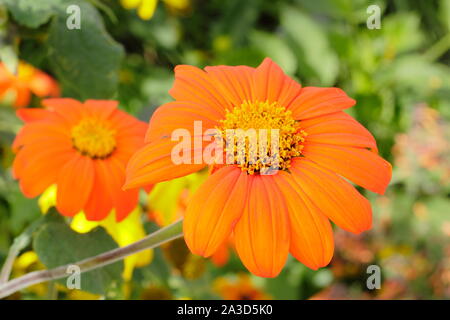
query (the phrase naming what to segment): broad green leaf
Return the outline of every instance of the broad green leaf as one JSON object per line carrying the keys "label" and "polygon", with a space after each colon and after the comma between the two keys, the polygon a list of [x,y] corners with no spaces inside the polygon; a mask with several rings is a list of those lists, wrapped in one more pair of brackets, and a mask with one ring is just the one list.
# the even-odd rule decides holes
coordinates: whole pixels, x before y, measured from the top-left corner
{"label": "broad green leaf", "polygon": [[[63,220],[58,222],[51,222],[44,225],[36,232],[33,243],[33,247],[38,255],[41,262],[48,268],[52,268],[67,264],[71,264],[86,258],[91,257],[112,249],[117,248],[117,245],[104,229],[99,227],[88,233],[82,234],[77,233],[70,228]],[[120,261],[110,265],[81,274],[81,290],[97,294],[105,294],[109,288],[113,287],[120,281],[123,270],[123,262]],[[66,279],[61,279],[60,283],[66,286]],[[72,274],[68,273],[68,276]]]}
{"label": "broad green leaf", "polygon": [[115,42],[106,31],[101,16],[93,6],[86,2],[72,1],[80,6],[81,18],[80,29],[69,30],[66,25],[67,14],[58,14],[52,22],[48,41],[49,57],[52,68],[64,86],[80,99],[100,99],[111,98],[115,94],[118,82],[118,72],[124,53],[122,46]]}
{"label": "broad green leaf", "polygon": [[296,55],[297,55],[299,66],[299,70],[301,77],[309,78],[314,78],[316,84],[325,85],[333,85],[337,76],[339,67],[336,53],[330,48],[328,39],[320,24],[298,9],[288,6],[282,8],[281,17],[281,25],[292,40]]}

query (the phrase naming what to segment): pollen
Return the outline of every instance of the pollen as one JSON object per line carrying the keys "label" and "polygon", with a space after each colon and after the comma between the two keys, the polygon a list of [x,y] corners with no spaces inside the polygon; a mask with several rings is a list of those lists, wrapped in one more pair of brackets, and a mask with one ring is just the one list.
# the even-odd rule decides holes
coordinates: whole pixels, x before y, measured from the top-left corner
{"label": "pollen", "polygon": [[86,118],[73,127],[71,131],[72,142],[75,149],[79,151],[83,155],[88,156],[94,159],[104,159],[111,155],[116,147],[116,131],[111,128],[103,121],[93,117],[91,118]]}
{"label": "pollen", "polygon": [[[227,163],[235,163],[244,171],[251,175],[256,174],[270,174],[274,170],[289,170],[292,157],[299,157],[302,153],[303,145],[307,133],[301,129],[299,122],[294,119],[291,112],[276,102],[271,103],[256,101],[254,102],[244,101],[241,105],[227,111],[225,119],[221,121],[221,127],[218,129],[222,138]],[[230,140],[230,132],[235,136]]]}

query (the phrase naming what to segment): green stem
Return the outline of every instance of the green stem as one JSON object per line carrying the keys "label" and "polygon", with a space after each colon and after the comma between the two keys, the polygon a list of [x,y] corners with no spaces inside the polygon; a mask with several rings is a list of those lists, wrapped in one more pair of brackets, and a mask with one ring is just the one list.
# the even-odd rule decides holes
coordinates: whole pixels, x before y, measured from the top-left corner
{"label": "green stem", "polygon": [[0,299],[8,296],[13,293],[38,283],[64,278],[68,276],[67,270],[70,265],[77,265],[81,272],[85,272],[102,267],[123,259],[128,256],[143,250],[153,248],[182,236],[182,221],[180,220],[151,234],[142,239],[127,246],[111,250],[95,256],[76,262],[58,267],[52,269],[32,272],[3,284],[0,284]]}
{"label": "green stem", "polygon": [[15,238],[13,243],[10,248],[7,257],[0,273],[0,285],[1,285],[7,282],[9,278],[14,262],[16,258],[24,248],[28,246],[31,241],[32,235],[35,230],[45,221],[45,216],[43,216],[37,220],[32,224],[21,234],[16,238]]}
{"label": "green stem", "polygon": [[430,61],[435,61],[448,51],[450,47],[450,33],[448,33],[443,37],[424,53],[425,58]]}

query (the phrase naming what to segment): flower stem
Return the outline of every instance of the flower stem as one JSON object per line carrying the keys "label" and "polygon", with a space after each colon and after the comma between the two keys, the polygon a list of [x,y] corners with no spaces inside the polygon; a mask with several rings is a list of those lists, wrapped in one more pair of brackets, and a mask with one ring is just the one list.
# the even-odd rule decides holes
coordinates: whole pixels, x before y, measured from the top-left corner
{"label": "flower stem", "polygon": [[182,220],[178,221],[151,234],[142,239],[127,246],[111,250],[92,257],[87,258],[81,261],[57,267],[52,269],[32,272],[20,277],[0,285],[0,299],[8,296],[13,293],[38,283],[64,278],[68,276],[67,270],[70,265],[77,265],[82,273],[108,265],[140,251],[153,248],[182,236]]}
{"label": "flower stem", "polygon": [[14,262],[16,258],[20,253],[23,249],[27,247],[31,241],[32,235],[35,230],[45,221],[45,216],[43,216],[37,220],[33,223],[21,234],[15,239],[9,250],[8,255],[1,270],[0,275],[0,286],[8,281]]}

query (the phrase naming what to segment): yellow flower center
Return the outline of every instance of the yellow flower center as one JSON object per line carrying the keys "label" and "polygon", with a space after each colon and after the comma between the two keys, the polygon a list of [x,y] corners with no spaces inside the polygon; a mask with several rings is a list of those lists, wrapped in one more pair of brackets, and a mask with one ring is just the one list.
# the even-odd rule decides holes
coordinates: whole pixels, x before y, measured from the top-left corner
{"label": "yellow flower center", "polygon": [[71,133],[73,145],[81,154],[88,156],[94,159],[103,159],[108,157],[116,149],[116,132],[108,126],[102,121],[96,118],[85,118],[72,129]]}
{"label": "yellow flower center", "polygon": [[[227,163],[237,163],[240,168],[250,174],[270,174],[272,170],[287,170],[290,166],[291,158],[300,156],[301,155],[306,134],[300,127],[299,122],[293,119],[291,111],[287,110],[276,102],[270,103],[257,101],[253,102],[245,101],[240,105],[229,111],[227,110],[226,118],[221,121],[222,125],[219,129],[220,133],[223,138],[224,149],[226,153]],[[233,141],[230,138],[230,132],[234,135]]]}

